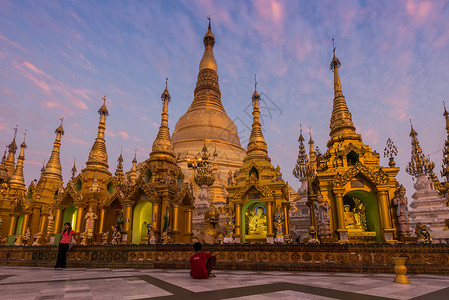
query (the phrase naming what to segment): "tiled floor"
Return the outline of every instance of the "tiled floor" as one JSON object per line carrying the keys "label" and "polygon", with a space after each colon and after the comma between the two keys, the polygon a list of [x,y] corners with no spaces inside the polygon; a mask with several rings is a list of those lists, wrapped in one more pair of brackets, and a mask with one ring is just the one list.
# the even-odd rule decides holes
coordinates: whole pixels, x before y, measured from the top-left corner
{"label": "tiled floor", "polygon": [[282,272],[244,271],[215,271],[217,277],[206,280],[192,280],[187,270],[131,269],[75,269],[57,270],[46,268],[12,267],[0,267],[0,299],[105,299],[109,300],[120,299],[193,299],[197,300],[232,299],[260,300],[267,299],[314,299],[318,300],[333,299],[440,299],[449,300],[449,276],[433,275],[409,275],[412,284],[399,284],[393,282],[394,274],[346,273]]}

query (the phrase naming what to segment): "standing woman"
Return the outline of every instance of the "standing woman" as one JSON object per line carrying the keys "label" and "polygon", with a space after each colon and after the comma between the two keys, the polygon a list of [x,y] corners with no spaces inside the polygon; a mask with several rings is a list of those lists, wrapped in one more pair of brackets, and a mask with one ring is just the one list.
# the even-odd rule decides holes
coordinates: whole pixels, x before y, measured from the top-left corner
{"label": "standing woman", "polygon": [[67,251],[69,250],[69,246],[71,243],[72,236],[76,232],[72,230],[71,223],[68,222],[64,224],[64,228],[65,228],[62,234],[62,237],[59,243],[58,251],[57,260],[56,264],[54,268],[66,268],[66,259]]}

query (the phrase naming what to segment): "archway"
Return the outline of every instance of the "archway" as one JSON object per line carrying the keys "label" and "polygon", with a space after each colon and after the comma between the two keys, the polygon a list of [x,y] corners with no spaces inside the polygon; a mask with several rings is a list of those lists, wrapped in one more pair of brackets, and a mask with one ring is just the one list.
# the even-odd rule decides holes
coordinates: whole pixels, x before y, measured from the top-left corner
{"label": "archway", "polygon": [[24,215],[22,214],[20,214],[17,219],[15,234],[16,235],[17,235],[21,234],[22,228],[23,227]]}
{"label": "archway", "polygon": [[267,230],[268,226],[267,221],[267,210],[264,202],[256,200],[247,202],[243,207],[242,212],[242,237],[243,243],[249,242],[250,243],[262,242],[265,243],[266,241]]}
{"label": "archway", "polygon": [[68,222],[71,223],[72,229],[75,228],[76,228],[76,224],[77,216],[78,209],[72,204],[73,205],[70,205],[65,209],[64,214],[61,230],[61,231],[64,230],[64,224]]}
{"label": "archway", "polygon": [[361,203],[360,206],[364,208],[366,217],[366,221],[365,230],[369,232],[376,232],[376,238],[377,242],[382,242],[380,221],[378,207],[377,199],[375,195],[369,192],[362,190],[353,190],[344,195],[344,203],[348,203],[344,205],[352,206],[352,203],[345,202],[346,199],[351,198],[357,202],[358,199]]}
{"label": "archway", "polygon": [[144,230],[143,225],[146,224],[152,224],[152,202],[141,202],[135,207],[133,215],[132,232],[132,244],[140,244],[146,236],[146,225]]}

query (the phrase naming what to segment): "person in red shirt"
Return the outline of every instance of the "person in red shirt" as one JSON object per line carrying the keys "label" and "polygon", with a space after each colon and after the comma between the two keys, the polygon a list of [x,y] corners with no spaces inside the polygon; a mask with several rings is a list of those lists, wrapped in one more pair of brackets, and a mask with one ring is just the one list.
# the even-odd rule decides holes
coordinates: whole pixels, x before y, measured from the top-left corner
{"label": "person in red shirt", "polygon": [[69,245],[71,244],[71,240],[74,233],[76,232],[72,230],[71,224],[68,222],[64,224],[64,228],[65,228],[62,234],[62,237],[59,243],[58,251],[57,260],[56,264],[54,268],[57,269],[61,269],[66,268],[66,258],[67,252],[69,249]]}
{"label": "person in red shirt", "polygon": [[193,246],[196,253],[190,257],[190,262],[191,270],[190,274],[192,278],[197,279],[206,279],[210,277],[215,277],[215,275],[211,273],[212,270],[215,265],[216,259],[215,254],[202,252],[202,244],[198,242],[193,245]]}

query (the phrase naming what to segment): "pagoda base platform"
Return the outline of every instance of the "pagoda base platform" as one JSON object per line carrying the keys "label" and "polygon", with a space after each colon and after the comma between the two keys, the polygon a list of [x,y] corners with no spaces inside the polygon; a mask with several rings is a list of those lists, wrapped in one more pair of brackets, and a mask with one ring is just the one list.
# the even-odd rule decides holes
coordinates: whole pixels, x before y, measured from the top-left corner
{"label": "pagoda base platform", "polygon": [[[400,244],[396,245],[386,244],[362,244],[358,245],[344,244],[326,244],[274,245],[270,244],[238,245],[204,245],[204,251],[217,253],[217,269],[242,270],[316,271],[335,272],[393,272],[393,263],[391,258],[399,256],[408,257],[406,265],[409,273],[420,273],[449,274],[449,245],[438,244],[434,245]],[[68,252],[68,267],[117,268],[189,268],[189,257],[194,253],[191,245],[183,244],[173,245],[107,245],[75,246]],[[0,246],[0,265],[7,266],[26,266],[51,267],[55,264],[57,252],[57,246]]]}

